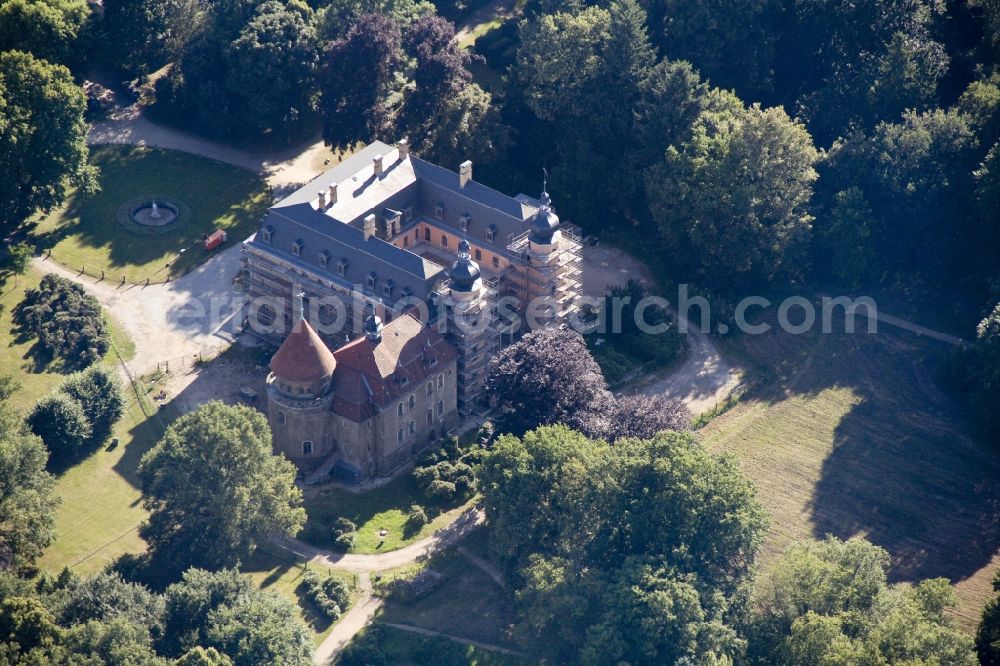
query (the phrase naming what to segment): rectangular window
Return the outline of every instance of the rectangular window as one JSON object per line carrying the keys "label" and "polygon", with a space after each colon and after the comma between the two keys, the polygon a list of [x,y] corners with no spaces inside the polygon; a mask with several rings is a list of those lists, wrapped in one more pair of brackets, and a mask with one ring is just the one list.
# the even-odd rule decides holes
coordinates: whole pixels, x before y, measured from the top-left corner
{"label": "rectangular window", "polygon": [[443,388],[444,379],[443,375],[438,375],[437,380],[437,386],[439,389]]}
{"label": "rectangular window", "polygon": [[307,440],[302,443],[302,451],[304,456],[311,456],[313,453],[313,442]]}
{"label": "rectangular window", "polygon": [[498,257],[494,256],[492,259],[492,264],[494,268],[499,268],[500,266],[500,262]]}
{"label": "rectangular window", "polygon": [[424,239],[427,243],[431,241],[431,231],[429,227],[425,227],[424,230]]}
{"label": "rectangular window", "polygon": [[408,399],[408,405],[409,409],[413,409],[415,406],[415,394],[411,394]]}
{"label": "rectangular window", "polygon": [[277,411],[277,422],[280,424],[285,424],[286,422],[286,417],[285,412],[281,411]]}
{"label": "rectangular window", "polygon": [[426,423],[428,426],[432,425],[433,421],[433,410],[429,408],[426,412]]}
{"label": "rectangular window", "polygon": [[426,386],[426,396],[430,397],[433,393],[433,384],[432,382],[428,382]]}
{"label": "rectangular window", "polygon": [[402,416],[404,415],[404,403],[400,402],[397,407],[397,415],[401,417]]}
{"label": "rectangular window", "polygon": [[442,233],[441,238],[441,246],[444,247],[448,247],[448,237]]}
{"label": "rectangular window", "polygon": [[416,426],[415,421],[411,420],[409,424],[409,433],[412,437],[416,432]]}
{"label": "rectangular window", "polygon": [[479,263],[482,259],[482,253],[480,249],[476,247],[475,252],[475,260]]}
{"label": "rectangular window", "polygon": [[443,416],[444,412],[444,405],[443,401],[438,401],[437,406],[437,413],[439,417]]}
{"label": "rectangular window", "polygon": [[328,264],[329,258],[330,256],[328,252],[325,251],[319,254],[319,263],[322,268],[326,269]]}
{"label": "rectangular window", "polygon": [[401,444],[404,440],[404,430],[405,429],[401,428],[398,430],[397,437],[397,441]]}

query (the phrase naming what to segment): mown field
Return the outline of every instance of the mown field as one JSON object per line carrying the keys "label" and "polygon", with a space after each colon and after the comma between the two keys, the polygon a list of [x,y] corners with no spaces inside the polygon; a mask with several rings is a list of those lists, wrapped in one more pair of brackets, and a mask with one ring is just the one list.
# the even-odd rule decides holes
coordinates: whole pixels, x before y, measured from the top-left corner
{"label": "mown field", "polygon": [[1000,560],[1000,462],[996,452],[975,439],[959,406],[935,383],[934,370],[948,351],[943,345],[885,327],[876,334],[811,334],[796,336],[773,332],[730,342],[730,351],[745,359],[762,379],[759,386],[732,410],[714,419],[698,433],[709,448],[734,454],[757,485],[761,500],[773,519],[763,554],[764,563],[794,541],[808,538],[864,536],[888,550],[892,558],[891,579],[900,582],[942,576],[952,581],[961,601],[956,614],[965,629],[974,630],[982,607],[992,594],[990,582]]}

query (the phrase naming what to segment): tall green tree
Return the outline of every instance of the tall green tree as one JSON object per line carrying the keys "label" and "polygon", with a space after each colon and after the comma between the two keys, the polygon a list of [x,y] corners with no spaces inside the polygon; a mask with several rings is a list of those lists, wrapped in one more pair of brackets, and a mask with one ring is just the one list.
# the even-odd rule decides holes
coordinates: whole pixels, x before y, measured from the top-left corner
{"label": "tall green tree", "polygon": [[72,458],[82,450],[92,435],[92,426],[79,402],[62,391],[54,391],[37,402],[27,417],[27,423],[33,433],[41,438],[53,459],[66,460]]}
{"label": "tall green tree", "polygon": [[296,470],[290,461],[272,453],[270,430],[264,417],[250,408],[211,402],[180,418],[169,428],[157,445],[144,456],[140,466],[145,506],[151,515],[139,532],[150,545],[154,559],[182,570],[190,565],[217,568],[231,566],[253,553],[260,542],[281,535],[295,535],[304,524],[305,514],[301,506],[301,493],[294,485]]}
{"label": "tall green tree", "polygon": [[337,149],[351,148],[356,142],[388,137],[392,130],[398,110],[398,102],[394,105],[389,97],[401,87],[400,77],[404,61],[401,32],[398,24],[390,18],[376,14],[367,14],[360,17],[343,38],[332,42],[321,58],[320,90],[319,107],[323,122],[323,137],[325,142]]}
{"label": "tall green tree", "polygon": [[64,381],[60,390],[79,402],[84,413],[92,428],[92,440],[103,441],[111,431],[116,422],[124,415],[126,404],[125,388],[120,376],[116,370],[104,364],[95,364],[83,371],[72,375]]}
{"label": "tall green tree", "polygon": [[674,663],[687,660],[700,664],[737,656],[743,646],[732,626],[740,616],[740,602],[766,526],[766,517],[755,498],[753,487],[732,459],[711,456],[687,434],[665,432],[649,440],[622,439],[610,446],[560,426],[539,428],[520,438],[502,436],[481,465],[481,482],[492,547],[515,581],[521,627],[554,661],[580,663]]}
{"label": "tall green tree", "polygon": [[55,512],[60,500],[54,493],[54,479],[45,469],[48,456],[42,441],[28,431],[21,418],[0,401],[0,573],[8,571],[21,572],[33,566],[35,560],[54,539]]}
{"label": "tall green tree", "polygon": [[145,74],[180,56],[187,44],[206,19],[200,0],[104,0],[101,30],[103,55],[112,65],[129,74]]}
{"label": "tall green tree", "polygon": [[726,94],[720,94],[713,109],[702,113],[688,142],[667,148],[664,160],[646,172],[651,212],[665,242],[677,257],[692,256],[692,269],[709,284],[720,289],[763,285],[778,279],[794,279],[801,274],[811,230],[812,217],[807,208],[817,176],[814,166],[818,156],[805,125],[790,119],[782,109],[762,109],[756,105],[746,109]]}
{"label": "tall green tree", "polygon": [[91,9],[86,0],[3,0],[0,4],[0,51],[21,51],[28,52],[40,59],[74,68],[82,64],[89,47],[86,41],[86,34],[91,15]]}
{"label": "tall green tree", "polygon": [[767,569],[755,586],[749,633],[749,656],[752,663],[806,663],[825,664],[860,663],[941,663],[973,666],[976,662],[970,638],[959,629],[946,613],[957,605],[955,594],[946,579],[925,579],[912,587],[888,586],[885,573],[890,558],[884,550],[859,537],[843,542],[829,536],[825,541],[797,543]]}
{"label": "tall green tree", "polygon": [[82,89],[75,84],[67,68],[48,63],[28,53],[14,51],[0,53],[0,182],[0,231],[10,231],[38,210],[49,210],[65,201],[70,185],[89,193],[96,188],[96,168],[88,164],[86,140],[87,127],[84,117],[86,98]]}
{"label": "tall green tree", "polygon": [[19,278],[26,273],[30,265],[31,260],[34,254],[34,249],[28,243],[20,242],[7,247],[7,256],[4,262],[5,264],[15,276],[15,286],[17,286]]}
{"label": "tall green tree", "polygon": [[743,99],[758,100],[770,89],[776,41],[780,32],[779,21],[782,11],[781,3],[775,0],[716,0],[709,2],[686,2],[682,0],[656,0],[649,5],[654,40],[669,58],[688,61],[714,85],[726,89],[735,89]]}

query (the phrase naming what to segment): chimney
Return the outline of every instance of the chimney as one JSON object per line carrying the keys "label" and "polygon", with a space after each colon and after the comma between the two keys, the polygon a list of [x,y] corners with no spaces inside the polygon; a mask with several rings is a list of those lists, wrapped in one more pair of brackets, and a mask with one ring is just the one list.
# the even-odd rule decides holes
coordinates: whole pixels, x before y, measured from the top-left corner
{"label": "chimney", "polygon": [[329,186],[329,204],[331,207],[337,203],[338,199],[338,183],[334,183]]}
{"label": "chimney", "polygon": [[376,216],[373,214],[368,214],[363,220],[364,239],[367,240],[375,235],[376,231]]}
{"label": "chimney", "polygon": [[409,155],[409,144],[408,139],[404,138],[397,143],[397,147],[399,156],[399,161],[404,161]]}
{"label": "chimney", "polygon": [[380,178],[383,174],[383,155],[378,153],[373,159],[373,165],[375,177]]}
{"label": "chimney", "polygon": [[326,207],[326,192],[321,190],[317,193],[318,199],[318,205],[317,210],[323,211]]}
{"label": "chimney", "polygon": [[464,188],[472,179],[472,163],[469,159],[459,165],[459,179],[460,187]]}

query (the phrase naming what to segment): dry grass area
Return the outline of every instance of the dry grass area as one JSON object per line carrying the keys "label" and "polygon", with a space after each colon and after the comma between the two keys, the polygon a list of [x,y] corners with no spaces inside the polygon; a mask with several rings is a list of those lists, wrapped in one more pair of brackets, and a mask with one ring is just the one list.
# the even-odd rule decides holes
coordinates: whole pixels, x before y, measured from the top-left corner
{"label": "dry grass area", "polygon": [[892,554],[891,580],[906,581],[942,576],[952,581],[960,598],[957,619],[971,632],[976,626],[982,606],[992,595],[990,580],[1000,561],[1000,458],[995,450],[975,440],[959,407],[936,384],[931,370],[947,350],[906,332],[881,331],[876,334],[812,334],[794,336],[779,332],[732,341],[732,351],[763,371],[761,385],[732,410],[710,422],[699,434],[709,448],[734,454],[757,485],[762,503],[772,516],[772,527],[763,552],[764,563],[795,540],[833,535],[843,538],[861,534]]}

